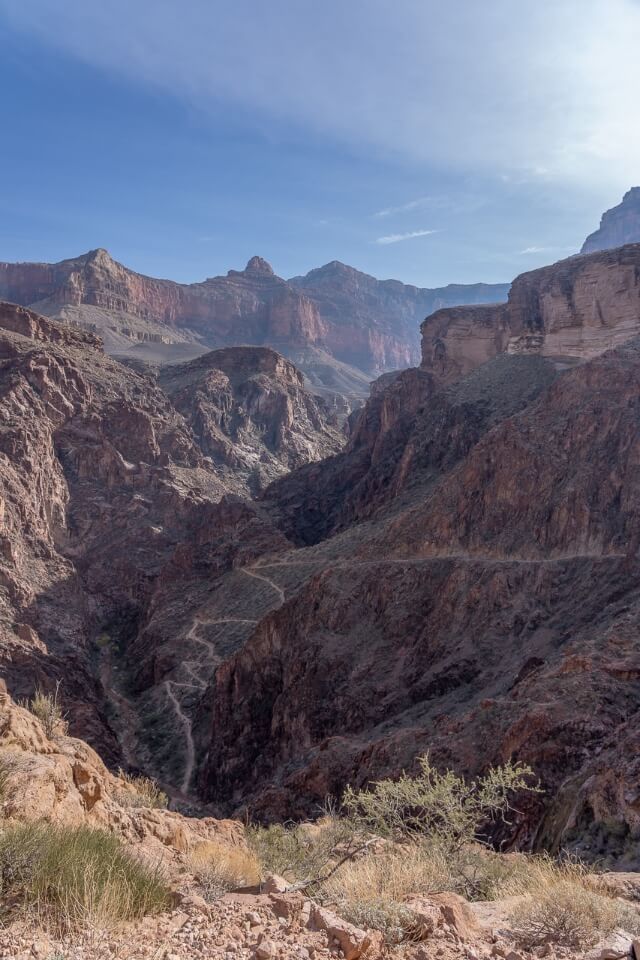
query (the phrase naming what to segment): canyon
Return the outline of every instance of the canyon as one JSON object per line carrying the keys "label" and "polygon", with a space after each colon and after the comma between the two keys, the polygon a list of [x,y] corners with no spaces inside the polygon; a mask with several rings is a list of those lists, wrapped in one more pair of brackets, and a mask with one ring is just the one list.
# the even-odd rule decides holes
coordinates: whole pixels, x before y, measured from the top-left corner
{"label": "canyon", "polygon": [[[0,562],[2,668],[14,699],[61,681],[71,730],[97,747],[106,761],[155,777],[180,809],[273,822],[312,816],[327,795],[414,767],[417,755],[428,751],[435,765],[473,775],[512,758],[532,765],[542,789],[519,804],[509,824],[495,824],[494,841],[526,849],[571,849],[585,857],[634,867],[640,819],[637,788],[638,646],[638,418],[640,411],[640,244],[573,258],[515,278],[506,304],[440,308],[422,323],[422,364],[379,379],[363,408],[350,417],[347,438],[330,403],[310,393],[295,365],[269,348],[229,346],[169,365],[109,357],[96,333],[7,303],[0,310],[2,536]],[[273,283],[265,265],[254,263],[255,283]]]}

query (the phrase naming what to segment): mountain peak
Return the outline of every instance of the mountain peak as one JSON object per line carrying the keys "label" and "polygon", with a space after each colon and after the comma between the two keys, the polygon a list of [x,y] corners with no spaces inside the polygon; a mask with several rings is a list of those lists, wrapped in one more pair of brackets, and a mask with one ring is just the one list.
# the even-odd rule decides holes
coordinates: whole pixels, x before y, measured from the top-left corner
{"label": "mountain peak", "polygon": [[245,274],[268,276],[274,276],[274,272],[272,267],[269,262],[259,256],[253,256],[249,260],[245,269]]}
{"label": "mountain peak", "polygon": [[106,248],[97,248],[87,252],[81,259],[86,263],[94,264],[105,267],[109,267],[115,263],[115,262]]}

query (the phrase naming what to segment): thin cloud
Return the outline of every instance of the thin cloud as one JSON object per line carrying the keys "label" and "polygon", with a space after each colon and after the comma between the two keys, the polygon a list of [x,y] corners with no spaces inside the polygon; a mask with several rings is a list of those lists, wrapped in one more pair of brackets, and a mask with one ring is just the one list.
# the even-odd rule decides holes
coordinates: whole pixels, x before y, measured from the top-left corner
{"label": "thin cloud", "polygon": [[428,197],[420,197],[398,206],[393,206],[380,210],[372,215],[376,218],[380,218],[412,211],[418,209],[420,209],[430,204],[432,198]]}
{"label": "thin cloud", "polygon": [[551,254],[572,252],[576,252],[574,247],[550,246],[538,246],[534,245],[525,248],[519,251],[519,255],[526,255]]}
{"label": "thin cloud", "polygon": [[384,245],[392,244],[415,238],[431,235],[439,232],[435,230],[417,230],[404,233],[397,233],[376,238],[374,242],[377,244]]}

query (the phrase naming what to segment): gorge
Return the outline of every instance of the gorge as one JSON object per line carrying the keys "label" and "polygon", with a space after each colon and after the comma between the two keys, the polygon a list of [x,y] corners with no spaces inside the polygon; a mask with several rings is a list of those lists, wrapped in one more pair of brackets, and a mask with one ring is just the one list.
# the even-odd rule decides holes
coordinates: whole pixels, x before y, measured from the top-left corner
{"label": "gorge", "polygon": [[626,857],[638,828],[636,788],[638,670],[635,628],[638,613],[637,422],[640,399],[640,244],[580,257],[515,278],[507,304],[439,309],[422,324],[422,364],[381,379],[344,436],[331,403],[309,392],[294,365],[266,347],[228,347],[168,365],[110,358],[96,334],[7,303],[0,311],[2,523],[2,665],[14,698],[62,681],[71,729],[97,747],[107,762],[152,774],[184,808],[273,820],[307,817],[328,794],[406,769],[427,749],[436,763],[471,775],[510,758],[532,764],[543,789],[521,808],[505,840],[524,848],[569,846],[587,857]]}

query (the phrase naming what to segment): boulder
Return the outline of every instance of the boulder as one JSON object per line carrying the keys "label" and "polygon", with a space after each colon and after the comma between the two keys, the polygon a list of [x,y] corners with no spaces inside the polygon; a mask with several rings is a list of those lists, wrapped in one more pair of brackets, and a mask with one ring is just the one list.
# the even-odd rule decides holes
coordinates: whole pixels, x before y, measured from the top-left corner
{"label": "boulder", "polygon": [[366,931],[351,924],[327,909],[314,905],[311,910],[309,925],[310,929],[326,931],[330,941],[334,939],[338,942],[346,960],[357,960],[365,955],[369,958],[373,958],[379,954],[382,944],[381,935],[370,931]]}

